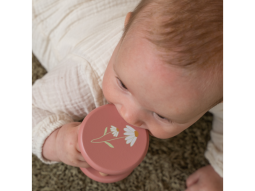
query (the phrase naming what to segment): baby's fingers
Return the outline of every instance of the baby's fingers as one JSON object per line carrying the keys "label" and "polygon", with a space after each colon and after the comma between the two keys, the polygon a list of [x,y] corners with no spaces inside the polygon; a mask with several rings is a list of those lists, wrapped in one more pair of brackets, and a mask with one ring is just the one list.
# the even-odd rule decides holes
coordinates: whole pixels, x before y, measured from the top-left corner
{"label": "baby's fingers", "polygon": [[82,155],[80,154],[82,153],[77,153],[77,159],[80,161],[86,162]]}
{"label": "baby's fingers", "polygon": [[199,171],[197,171],[191,175],[187,178],[186,183],[187,187],[193,186],[192,185],[197,183],[199,179],[200,174]]}
{"label": "baby's fingers", "polygon": [[83,161],[77,161],[77,166],[83,168],[89,168],[90,167],[87,162]]}
{"label": "baby's fingers", "polygon": [[100,172],[98,173],[102,176],[107,176],[107,174]]}
{"label": "baby's fingers", "polygon": [[87,163],[83,157],[80,152],[76,151],[77,166],[79,167],[86,168],[90,167],[88,163]]}
{"label": "baby's fingers", "polygon": [[185,190],[186,191],[200,191],[200,189],[198,185],[199,184],[195,184]]}

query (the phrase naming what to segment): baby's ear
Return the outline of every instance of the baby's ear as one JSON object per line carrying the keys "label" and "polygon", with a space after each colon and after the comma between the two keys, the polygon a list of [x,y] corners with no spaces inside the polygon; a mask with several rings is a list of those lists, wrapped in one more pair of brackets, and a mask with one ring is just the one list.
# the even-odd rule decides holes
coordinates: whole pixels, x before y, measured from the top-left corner
{"label": "baby's ear", "polygon": [[128,23],[132,14],[132,12],[128,12],[126,16],[124,25],[126,26]]}

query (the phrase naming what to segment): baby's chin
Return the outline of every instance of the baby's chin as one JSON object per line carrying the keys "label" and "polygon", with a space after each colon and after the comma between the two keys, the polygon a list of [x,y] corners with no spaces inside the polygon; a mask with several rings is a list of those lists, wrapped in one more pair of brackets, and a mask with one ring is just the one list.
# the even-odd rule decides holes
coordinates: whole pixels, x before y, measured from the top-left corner
{"label": "baby's chin", "polygon": [[[157,139],[163,139],[163,138],[161,138],[154,135],[148,130],[148,132],[150,136],[157,138]],[[164,139],[165,139],[165,138]]]}
{"label": "baby's chin", "polygon": [[156,136],[153,134],[148,130],[149,135],[158,139],[165,140],[165,139],[169,139],[173,137],[175,136],[166,136],[168,137],[162,136],[157,136],[159,135]]}

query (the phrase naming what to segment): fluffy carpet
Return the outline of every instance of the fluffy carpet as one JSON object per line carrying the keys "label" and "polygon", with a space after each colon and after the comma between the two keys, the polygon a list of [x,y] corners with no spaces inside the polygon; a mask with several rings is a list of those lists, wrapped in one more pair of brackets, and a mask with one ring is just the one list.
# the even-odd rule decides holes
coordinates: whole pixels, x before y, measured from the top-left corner
{"label": "fluffy carpet", "polygon": [[[185,180],[189,175],[198,169],[208,164],[208,161],[205,159],[204,154],[208,140],[210,139],[210,133],[212,122],[212,116],[210,113],[206,113],[202,118],[189,128],[177,136],[166,140],[161,140],[150,136],[150,140],[148,152],[145,158],[139,166],[125,179],[116,183],[105,184],[97,182],[85,176],[79,168],[66,165],[62,163],[51,165],[44,164],[34,155],[32,155],[32,187],[33,191],[181,191],[185,190]],[[34,55],[32,57],[32,81],[33,83],[38,79],[42,77],[47,73],[41,65]]]}

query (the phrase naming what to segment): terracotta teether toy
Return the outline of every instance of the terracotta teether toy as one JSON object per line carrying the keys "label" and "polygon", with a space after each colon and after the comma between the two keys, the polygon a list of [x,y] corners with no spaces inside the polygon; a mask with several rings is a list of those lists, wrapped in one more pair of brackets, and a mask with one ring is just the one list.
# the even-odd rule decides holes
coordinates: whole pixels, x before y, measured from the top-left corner
{"label": "terracotta teether toy", "polygon": [[[79,145],[82,155],[86,161],[91,167],[87,168],[80,168],[87,176],[96,181],[106,183],[110,183],[119,181],[127,177],[142,161],[147,153],[149,142],[149,136],[147,130],[133,126],[125,122],[125,121],[119,114],[116,108],[113,104],[108,104],[97,108],[87,115],[81,124],[78,137]],[[106,176],[102,176],[98,173],[101,172],[109,175]]]}

